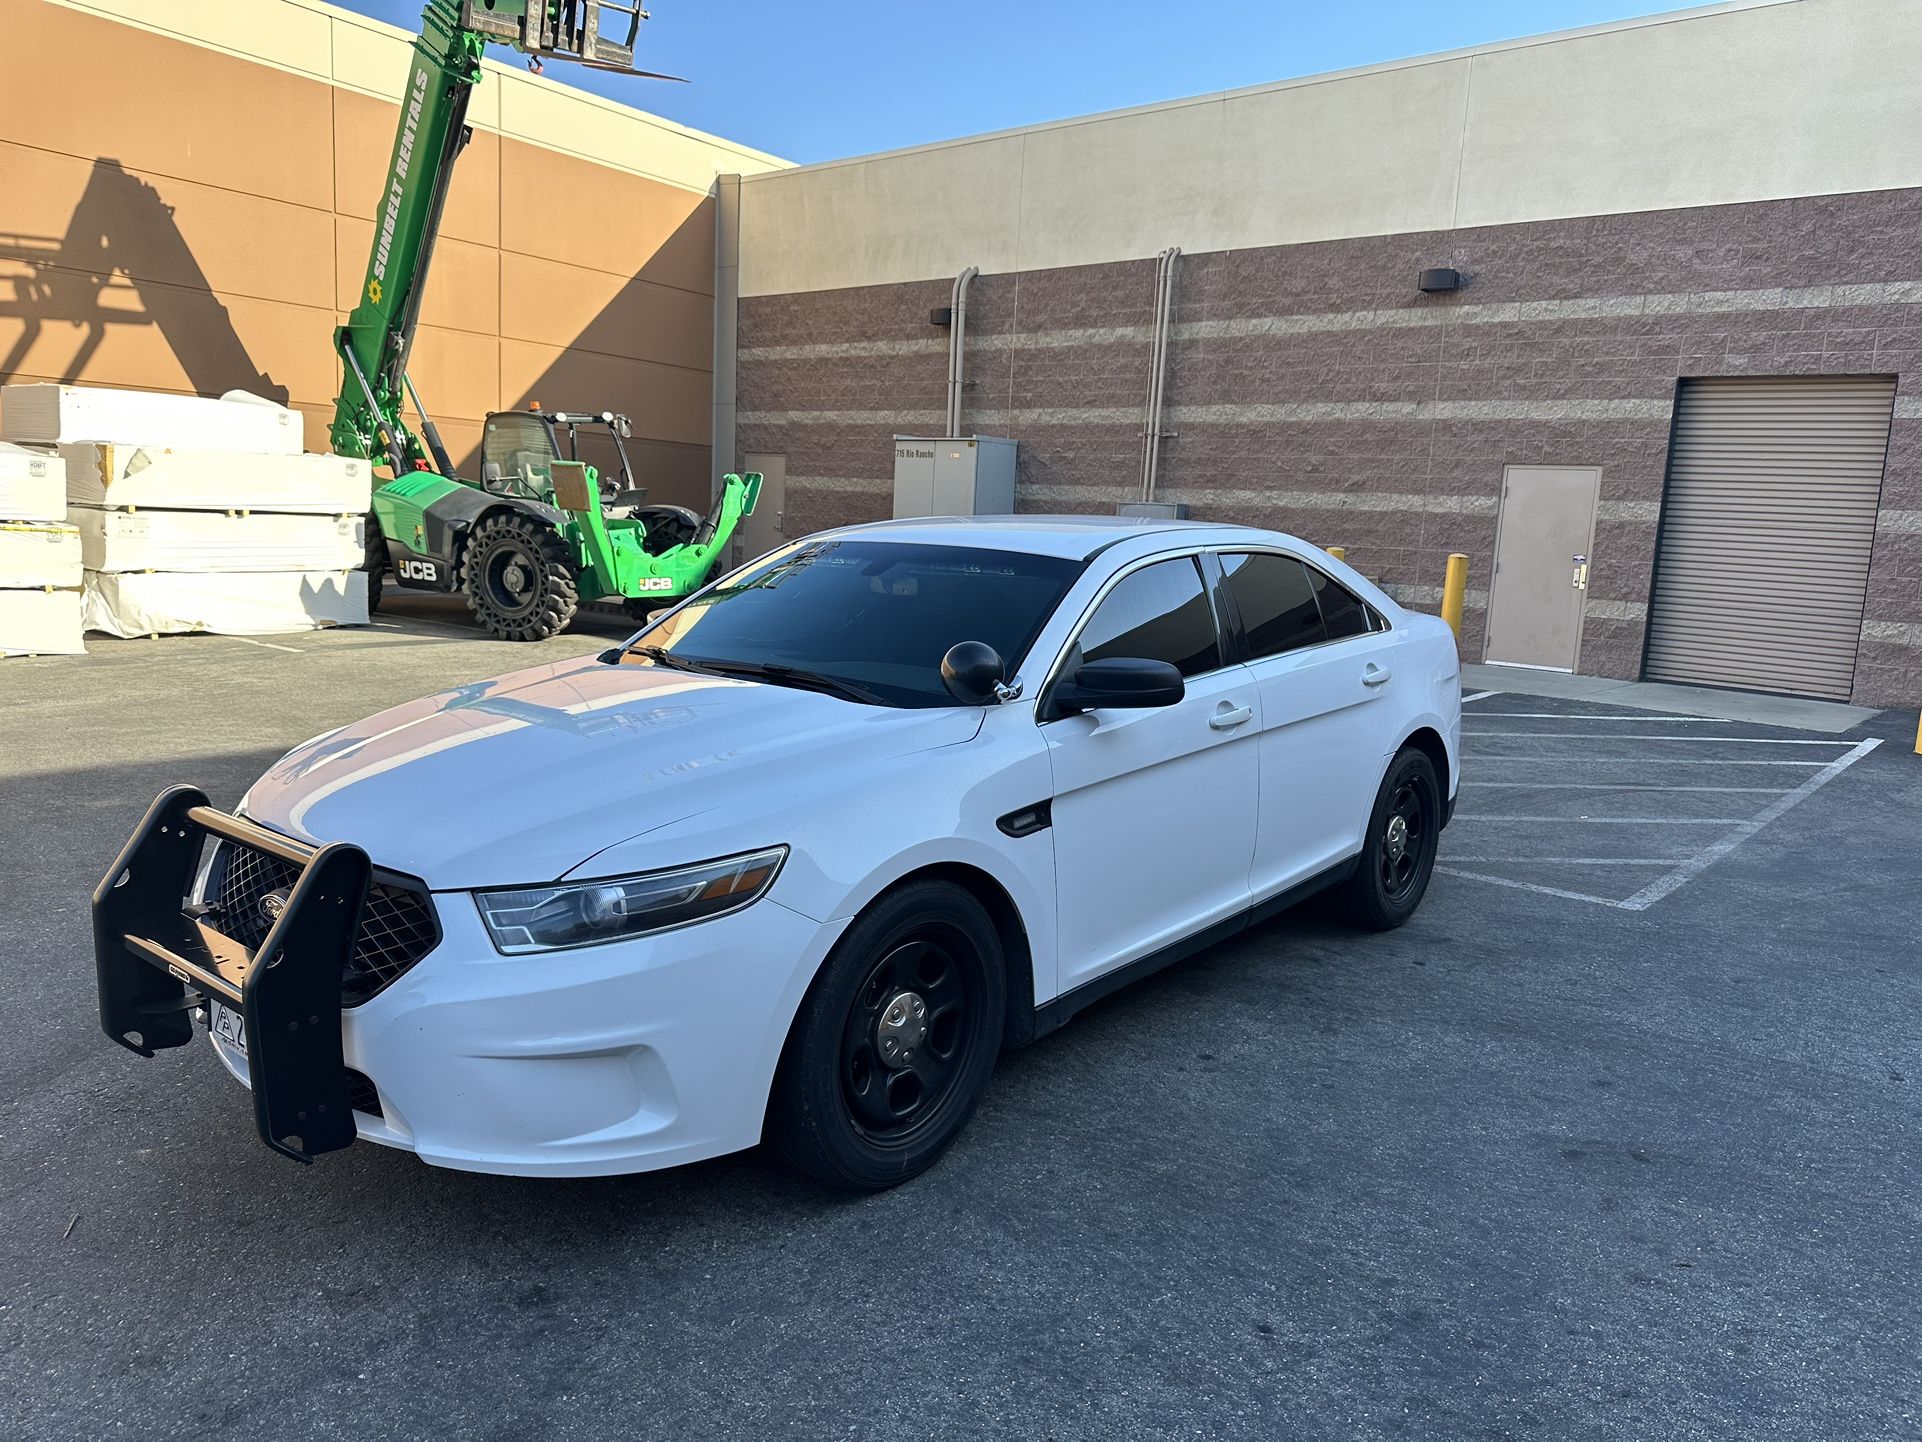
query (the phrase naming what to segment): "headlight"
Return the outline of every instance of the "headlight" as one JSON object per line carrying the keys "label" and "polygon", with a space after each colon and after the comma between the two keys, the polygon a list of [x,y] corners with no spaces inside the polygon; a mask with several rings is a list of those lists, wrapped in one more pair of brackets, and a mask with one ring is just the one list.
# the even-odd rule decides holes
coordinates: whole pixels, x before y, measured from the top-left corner
{"label": "headlight", "polygon": [[475,893],[476,901],[497,950],[510,955],[597,944],[665,930],[716,917],[746,907],[768,891],[787,855],[784,846],[682,868],[561,885]]}

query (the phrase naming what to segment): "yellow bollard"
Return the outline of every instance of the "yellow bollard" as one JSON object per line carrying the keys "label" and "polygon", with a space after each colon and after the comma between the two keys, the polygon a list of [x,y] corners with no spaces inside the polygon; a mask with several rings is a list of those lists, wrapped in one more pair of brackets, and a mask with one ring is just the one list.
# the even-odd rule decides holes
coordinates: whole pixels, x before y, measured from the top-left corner
{"label": "yellow bollard", "polygon": [[1327,553],[1337,559],[1345,562],[1346,558],[1345,547],[1337,546],[1329,546],[1324,548]]}
{"label": "yellow bollard", "polygon": [[1468,571],[1468,557],[1462,553],[1451,553],[1448,557],[1441,606],[1441,616],[1458,638],[1460,634]]}
{"label": "yellow bollard", "polygon": [[1922,755],[1922,718],[1919,718],[1916,745],[1916,754]]}

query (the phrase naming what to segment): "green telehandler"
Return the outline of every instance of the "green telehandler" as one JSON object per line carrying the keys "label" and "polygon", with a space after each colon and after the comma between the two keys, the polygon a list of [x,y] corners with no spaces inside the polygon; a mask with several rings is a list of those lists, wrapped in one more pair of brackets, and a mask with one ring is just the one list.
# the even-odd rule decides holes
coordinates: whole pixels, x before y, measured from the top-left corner
{"label": "green telehandler", "polygon": [[[392,477],[377,485],[366,527],[370,604],[376,606],[385,580],[409,589],[465,593],[477,622],[503,640],[542,640],[564,630],[581,602],[619,600],[636,619],[699,588],[721,559],[740,519],[754,511],[762,477],[728,474],[705,517],[683,507],[647,505],[644,491],[632,489],[624,441],[632,429],[625,416],[528,410],[491,413],[484,423],[480,478],[461,478],[406,369],[455,161],[472,135],[464,116],[489,42],[509,44],[536,66],[549,57],[660,79],[631,65],[644,9],[618,0],[428,0],[405,91],[385,188],[378,203],[374,242],[358,303],[335,337],[343,378],[330,435],[335,453],[386,465]],[[582,429],[607,431],[619,460],[619,477],[607,478],[577,457]],[[419,419],[418,430],[404,419],[408,400]]]}

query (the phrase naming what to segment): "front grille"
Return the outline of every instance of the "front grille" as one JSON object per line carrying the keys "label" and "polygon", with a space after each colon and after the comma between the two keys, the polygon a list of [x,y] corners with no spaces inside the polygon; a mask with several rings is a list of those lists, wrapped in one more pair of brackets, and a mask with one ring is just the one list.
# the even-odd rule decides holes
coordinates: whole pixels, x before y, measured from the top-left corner
{"label": "front grille", "polygon": [[370,1078],[356,1070],[347,1067],[345,1075],[351,1110],[380,1118],[384,1117],[377,1090]]}
{"label": "front grille", "polygon": [[[440,934],[432,903],[426,893],[397,878],[377,873],[368,891],[352,957],[342,971],[342,1005],[349,1008],[370,998],[412,967],[438,943]],[[257,949],[273,922],[263,902],[271,894],[289,892],[300,872],[299,865],[233,841],[220,841],[214,855],[210,894],[219,915],[214,922],[222,933],[252,950]]]}

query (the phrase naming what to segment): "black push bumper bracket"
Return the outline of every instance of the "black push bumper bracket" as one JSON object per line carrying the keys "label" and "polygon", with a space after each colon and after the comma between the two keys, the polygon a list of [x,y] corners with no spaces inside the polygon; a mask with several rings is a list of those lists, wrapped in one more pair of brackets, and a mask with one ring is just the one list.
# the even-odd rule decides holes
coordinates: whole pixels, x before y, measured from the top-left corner
{"label": "black push bumper bracket", "polygon": [[[342,1053],[341,978],[355,944],[373,868],[363,849],[343,842],[312,847],[210,806],[204,791],[178,785],[160,794],[93,894],[92,907],[101,1026],[109,1038],[146,1058],[194,1039],[189,1009],[201,998],[219,1002],[244,1017],[250,1082],[259,1134],[271,1149],[303,1162],[353,1143],[356,1134]],[[272,854],[302,868],[278,915],[254,952],[226,936],[186,904],[206,838],[211,836]]]}

